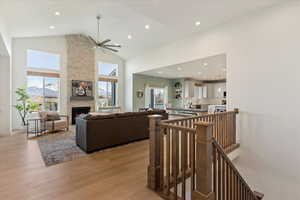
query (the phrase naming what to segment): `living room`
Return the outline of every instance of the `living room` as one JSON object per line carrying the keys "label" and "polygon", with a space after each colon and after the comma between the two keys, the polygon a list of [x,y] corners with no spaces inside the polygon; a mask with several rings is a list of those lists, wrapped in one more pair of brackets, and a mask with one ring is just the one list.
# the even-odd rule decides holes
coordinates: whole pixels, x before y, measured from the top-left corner
{"label": "living room", "polygon": [[[300,178],[298,172],[300,161],[297,155],[299,139],[298,129],[299,79],[299,39],[300,30],[298,24],[300,5],[299,0],[277,0],[244,2],[232,0],[226,2],[204,1],[178,2],[168,1],[112,2],[104,0],[91,2],[49,1],[40,2],[32,0],[28,2],[2,0],[0,8],[0,81],[1,85],[0,110],[0,196],[6,199],[171,199],[174,192],[184,199],[183,193],[196,199],[234,199],[227,196],[232,191],[238,195],[245,194],[236,189],[227,190],[228,186],[233,186],[228,174],[235,174],[253,200],[262,199],[252,188],[265,194],[264,199],[299,199]],[[203,72],[194,68],[188,70],[183,64],[199,61],[199,67],[211,67],[210,61],[202,61],[220,55],[225,56],[225,65],[218,65],[223,76],[203,77],[199,76]],[[209,99],[205,87],[213,81],[223,81],[224,87],[218,86],[215,98]],[[205,104],[222,104],[226,112],[201,113]],[[238,155],[232,160],[223,141],[237,147]],[[214,140],[190,136],[200,133],[213,134]],[[192,172],[200,181],[195,181],[191,191],[186,191],[183,184],[191,185],[193,179]],[[219,138],[220,130],[230,130],[230,138]],[[179,104],[173,103],[178,91],[182,91]],[[45,111],[53,111],[47,120],[41,119]],[[181,86],[192,93],[179,90],[178,78],[183,80]],[[184,150],[194,142],[198,143],[197,149]],[[230,122],[230,126],[218,124],[218,120]],[[199,161],[195,170],[191,164],[192,161]],[[198,152],[209,159],[198,159]],[[220,159],[216,159],[214,151],[219,152]],[[20,98],[20,94],[25,96],[25,105]],[[182,153],[179,159],[175,147]],[[183,152],[191,156],[184,160]],[[170,166],[174,173],[167,173]],[[172,162],[168,162],[168,156],[173,158]],[[207,174],[202,174],[202,169],[206,169]],[[161,122],[157,114],[164,117]],[[217,181],[211,177],[222,177]],[[218,166],[225,166],[223,171]],[[184,74],[186,70],[193,73]],[[190,139],[184,136],[185,131]],[[210,182],[221,184],[216,186]]]}

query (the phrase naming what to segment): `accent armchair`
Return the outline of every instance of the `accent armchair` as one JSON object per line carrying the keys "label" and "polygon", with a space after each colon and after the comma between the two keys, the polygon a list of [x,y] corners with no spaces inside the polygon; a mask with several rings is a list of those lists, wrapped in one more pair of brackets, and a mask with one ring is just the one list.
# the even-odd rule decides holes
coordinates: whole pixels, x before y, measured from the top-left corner
{"label": "accent armchair", "polygon": [[67,115],[61,115],[56,112],[49,112],[41,111],[43,112],[39,112],[39,113],[41,120],[42,125],[46,131],[51,132],[53,132],[61,130],[69,130],[69,116]]}

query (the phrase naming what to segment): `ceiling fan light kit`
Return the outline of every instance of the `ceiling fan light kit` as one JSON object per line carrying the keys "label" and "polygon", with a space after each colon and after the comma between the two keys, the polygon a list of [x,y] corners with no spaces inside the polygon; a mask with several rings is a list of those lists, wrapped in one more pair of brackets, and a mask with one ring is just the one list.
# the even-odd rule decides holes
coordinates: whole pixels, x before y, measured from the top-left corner
{"label": "ceiling fan light kit", "polygon": [[96,17],[97,21],[97,26],[98,30],[97,31],[97,37],[96,41],[93,37],[89,36],[88,37],[88,38],[94,46],[95,50],[96,48],[100,48],[108,50],[115,52],[119,52],[117,51],[119,50],[114,48],[121,48],[121,45],[117,44],[109,44],[110,41],[111,43],[111,39],[107,39],[102,41],[100,41],[100,21],[101,17],[99,16]]}

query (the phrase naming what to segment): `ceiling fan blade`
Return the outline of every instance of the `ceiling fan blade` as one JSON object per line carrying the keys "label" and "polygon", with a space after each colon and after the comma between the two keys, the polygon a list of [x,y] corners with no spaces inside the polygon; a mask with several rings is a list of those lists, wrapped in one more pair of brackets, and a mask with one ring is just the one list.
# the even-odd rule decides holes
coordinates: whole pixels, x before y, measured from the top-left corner
{"label": "ceiling fan blade", "polygon": [[98,43],[90,36],[88,36],[88,38],[94,45],[98,45]]}
{"label": "ceiling fan blade", "polygon": [[110,39],[107,39],[103,41],[98,45],[103,45],[111,41]]}
{"label": "ceiling fan blade", "polygon": [[102,47],[104,48],[111,51],[116,52],[118,52],[118,50],[114,49],[104,46]]}
{"label": "ceiling fan blade", "polygon": [[121,45],[111,45],[107,44],[109,45],[105,45],[103,46],[110,47],[121,48]]}

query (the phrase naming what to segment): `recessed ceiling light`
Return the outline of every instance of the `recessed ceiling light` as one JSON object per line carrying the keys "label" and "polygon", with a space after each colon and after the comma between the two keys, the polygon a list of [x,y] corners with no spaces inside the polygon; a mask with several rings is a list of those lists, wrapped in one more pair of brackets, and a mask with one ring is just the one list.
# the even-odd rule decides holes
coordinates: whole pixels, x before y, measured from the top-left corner
{"label": "recessed ceiling light", "polygon": [[145,25],[145,29],[150,29],[150,25]]}
{"label": "recessed ceiling light", "polygon": [[198,26],[202,23],[200,21],[196,21],[195,24],[197,26]]}
{"label": "recessed ceiling light", "polygon": [[205,62],[204,61],[203,65],[206,66],[209,64]]}
{"label": "recessed ceiling light", "polygon": [[128,35],[128,39],[132,39],[132,35]]}
{"label": "recessed ceiling light", "polygon": [[164,73],[161,71],[156,72],[159,74],[160,74]]}
{"label": "recessed ceiling light", "polygon": [[49,29],[55,29],[55,26],[51,25],[50,27],[49,25]]}
{"label": "recessed ceiling light", "polygon": [[178,67],[177,70],[180,71],[183,69],[180,67]]}
{"label": "recessed ceiling light", "polygon": [[54,13],[56,16],[60,16],[61,14],[61,13],[57,11]]}

